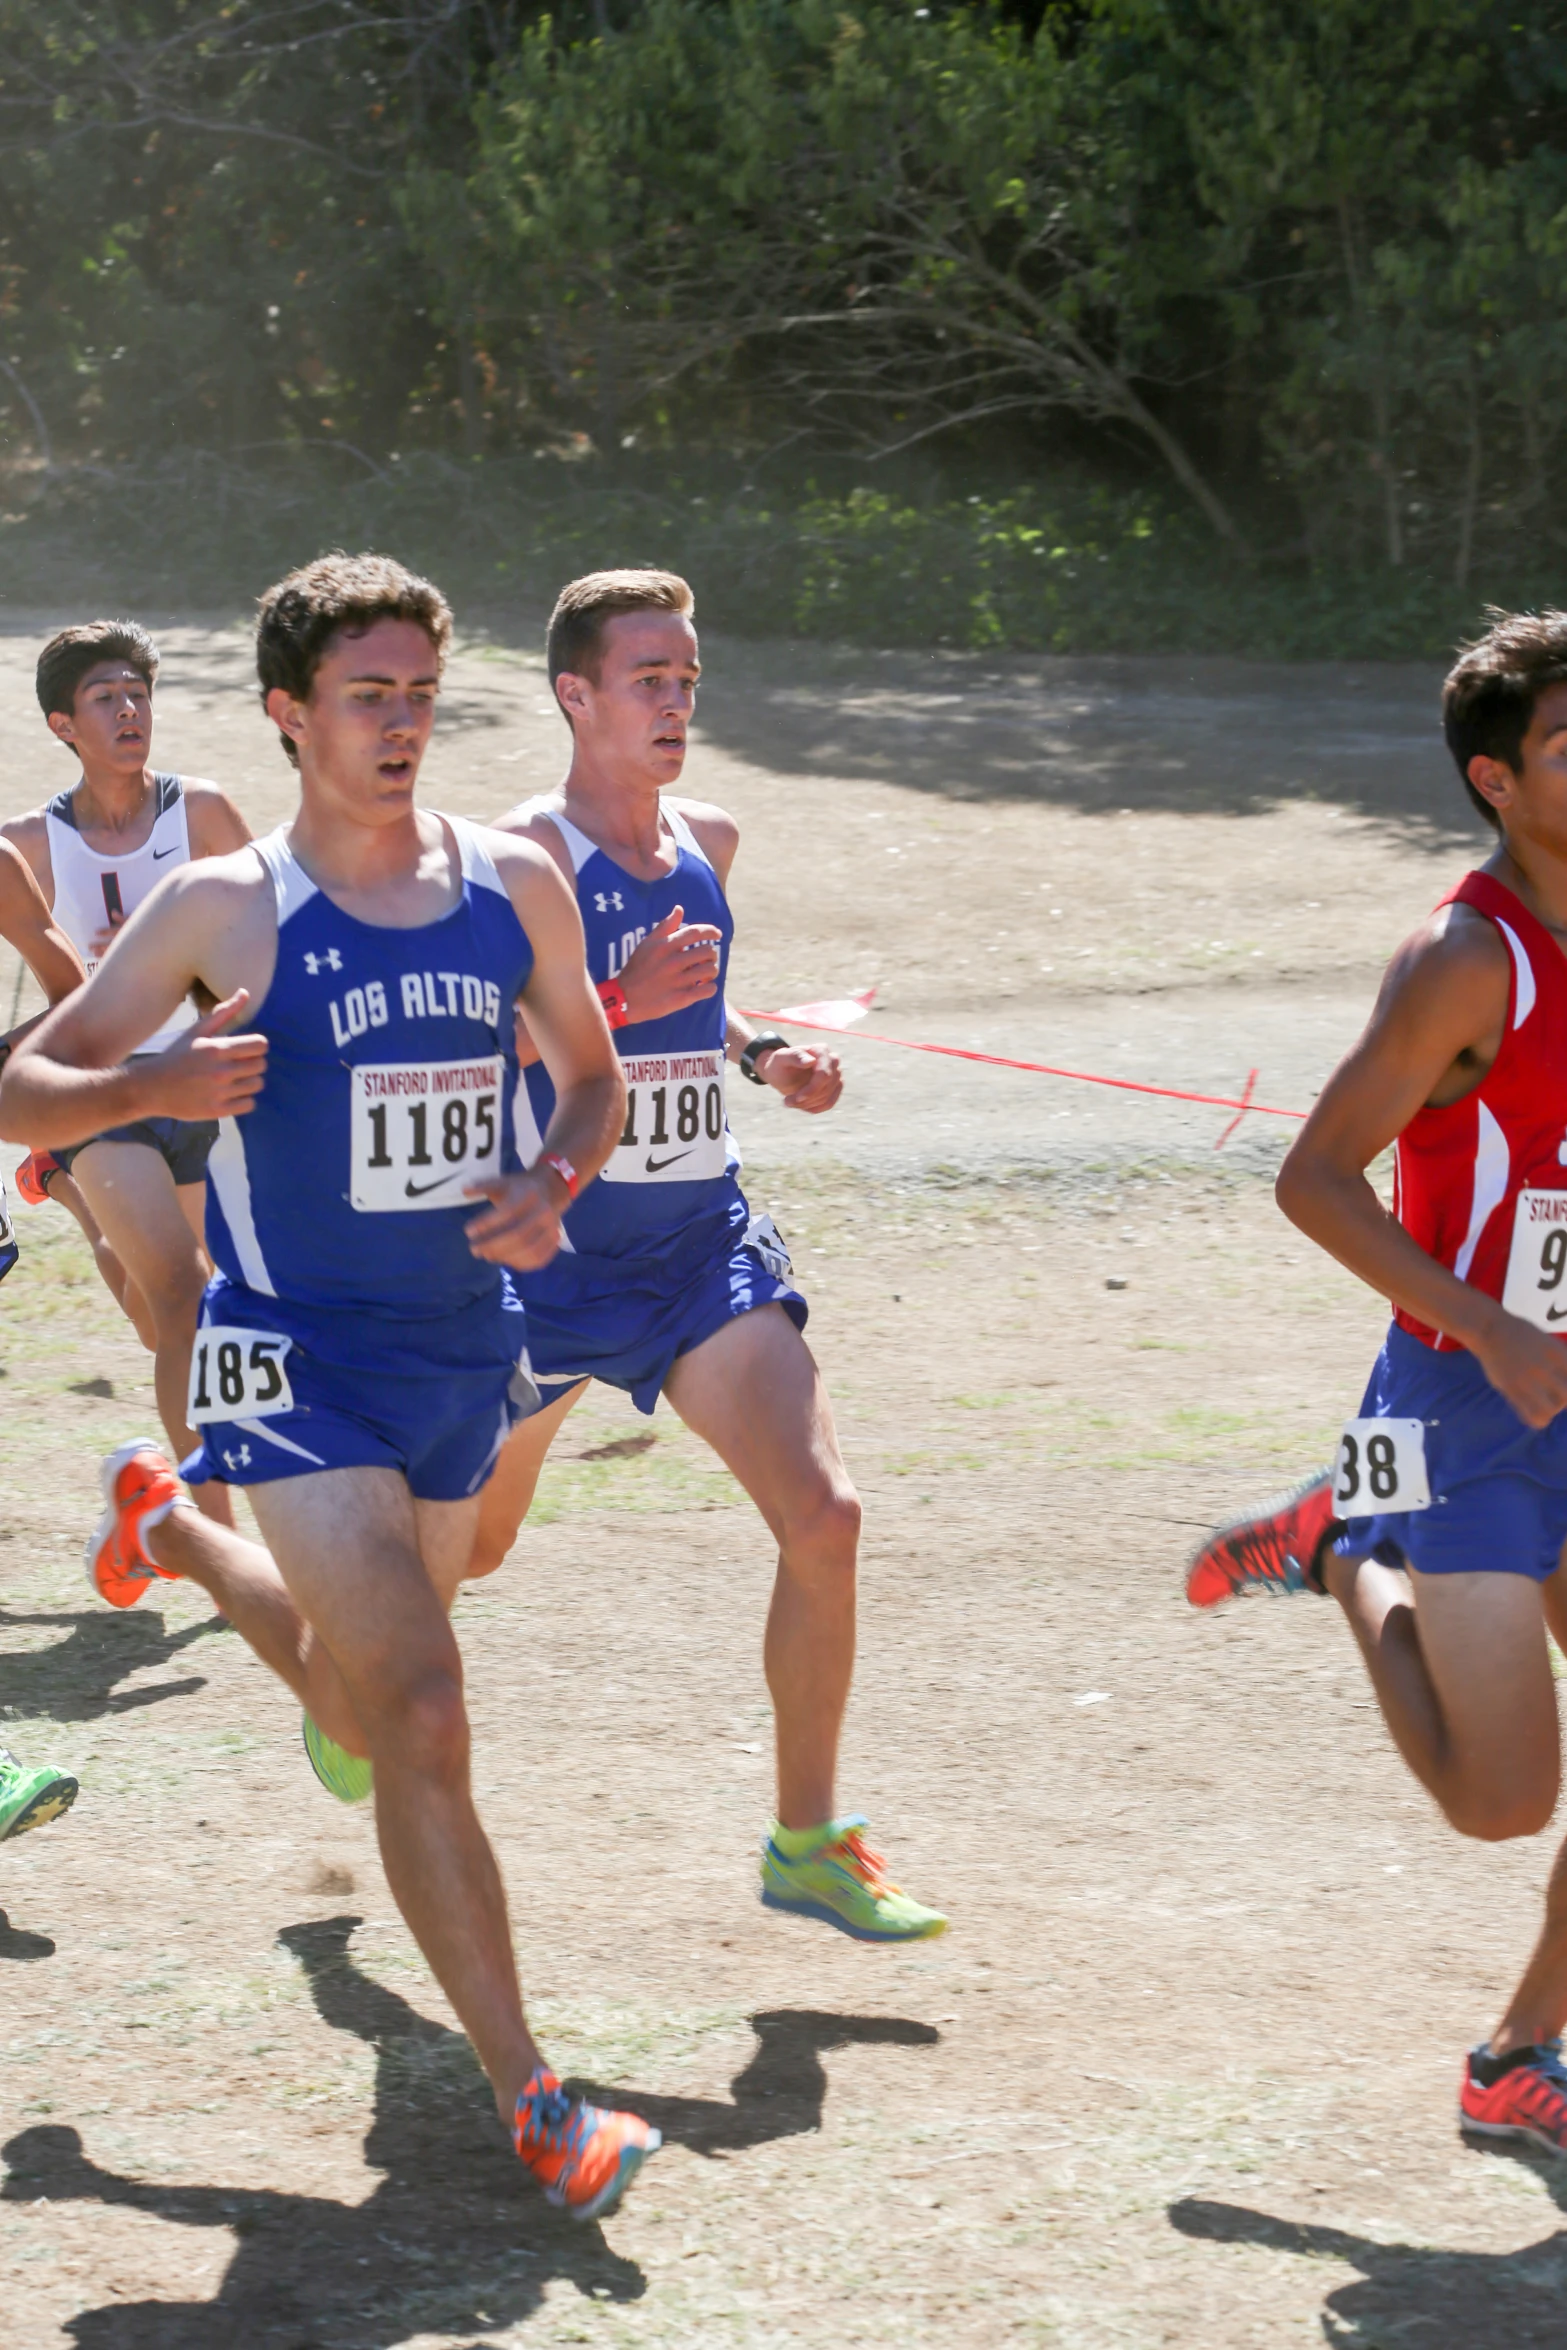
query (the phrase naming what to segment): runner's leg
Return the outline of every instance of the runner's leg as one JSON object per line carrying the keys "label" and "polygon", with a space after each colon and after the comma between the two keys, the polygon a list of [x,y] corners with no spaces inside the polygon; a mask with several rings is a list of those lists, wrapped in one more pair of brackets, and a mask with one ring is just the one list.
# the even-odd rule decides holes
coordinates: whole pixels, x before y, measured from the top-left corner
{"label": "runner's leg", "polygon": [[766,1631],[763,1664],[775,1708],[780,1822],[784,1828],[804,1829],[832,1818],[838,1741],[852,1677],[855,1643],[855,1585],[860,1506],[840,1454],[827,1392],[806,1343],[782,1307],[771,1303],[735,1318],[674,1364],[664,1394],[687,1425],[712,1446],[756,1504],[779,1544],[779,1564]]}
{"label": "runner's leg", "polygon": [[[471,1561],[463,1571],[463,1579],[478,1579],[495,1571],[506,1558],[531,1507],[539,1474],[550,1446],[566,1416],[586,1392],[589,1382],[584,1379],[547,1407],[519,1423],[506,1442],[480,1498],[480,1508]],[[443,1595],[449,1608],[455,1595],[451,1590]]]}
{"label": "runner's leg", "polygon": [[1345,1610],[1366,1662],[1388,1727],[1407,1764],[1460,1832],[1492,1841],[1539,1832],[1550,1820],[1559,1787],[1560,1755],[1556,1702],[1545,1639],[1541,1586],[1526,1576],[1490,1571],[1405,1576],[1372,1560],[1347,1561],[1329,1554],[1322,1569],[1329,1589]]}
{"label": "runner's leg", "polygon": [[181,1507],[143,1536],[144,1546],[157,1565],[202,1587],[258,1656],[298,1698],[322,1729],[350,1752],[362,1756],[368,1750],[344,1684],[329,1653],[295,1607],[270,1552],[228,1527]]}
{"label": "runner's leg", "polygon": [[416,1503],[394,1471],[350,1467],[250,1487],[252,1503],[291,1594],[338,1661],[374,1761],[377,1826],[389,1884],[400,1909],[465,2028],[490,2079],[502,2119],[510,2126],[518,2098],[540,2060],[523,2015],[503,1888],[494,1857],[474,1809],[469,1780],[469,1737],[458,1649],[435,1585],[455,1586],[471,1552],[478,1503]]}
{"label": "runner's leg", "polygon": [[44,1186],[51,1199],[67,1210],[78,1224],[91,1249],[101,1279],[149,1352],[156,1351],[156,1331],[148,1306],[105,1238],[73,1176],[60,1167],[46,1178]]}
{"label": "runner's leg", "polygon": [[[191,1353],[199,1311],[210,1268],[183,1201],[159,1152],[144,1143],[98,1140],[79,1153],[72,1170],[101,1229],[150,1308],[155,1330],[155,1382],[160,1416],[177,1460],[185,1458],[198,1442],[185,1417]],[[221,1525],[233,1526],[232,1508],[225,1487],[214,1483],[193,1489],[198,1509]]]}

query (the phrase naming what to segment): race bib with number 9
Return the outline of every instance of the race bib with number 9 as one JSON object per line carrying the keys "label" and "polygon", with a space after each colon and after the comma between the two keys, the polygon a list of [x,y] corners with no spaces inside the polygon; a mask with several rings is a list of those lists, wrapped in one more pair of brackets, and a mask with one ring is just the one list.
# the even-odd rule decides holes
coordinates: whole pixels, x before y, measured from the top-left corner
{"label": "race bib with number 9", "polygon": [[1567,1328],[1567,1190],[1524,1189],[1519,1193],[1515,1210],[1514,1228],[1502,1301],[1505,1310],[1549,1332],[1558,1333]]}
{"label": "race bib with number 9", "polygon": [[1334,1471],[1333,1496],[1335,1514],[1346,1519],[1423,1510],[1431,1506],[1426,1461],[1424,1423],[1417,1419],[1369,1418],[1350,1421],[1343,1430]]}
{"label": "race bib with number 9", "polygon": [[212,1325],[197,1330],[192,1356],[186,1416],[193,1427],[214,1422],[277,1416],[295,1408],[284,1362],[293,1342],[288,1336],[239,1327]]}
{"label": "race bib with number 9", "polygon": [[360,1212],[409,1212],[476,1205],[464,1196],[467,1185],[501,1174],[500,1110],[503,1063],[499,1057],[474,1062],[353,1067],[350,1204]]}

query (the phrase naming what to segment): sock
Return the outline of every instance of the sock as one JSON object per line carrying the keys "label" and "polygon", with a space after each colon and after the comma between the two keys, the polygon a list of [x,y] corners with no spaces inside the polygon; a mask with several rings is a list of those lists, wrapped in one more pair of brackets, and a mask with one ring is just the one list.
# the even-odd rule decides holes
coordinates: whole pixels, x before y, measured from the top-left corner
{"label": "sock", "polygon": [[781,1855],[788,1860],[799,1860],[833,1839],[839,1830],[839,1822],[830,1819],[825,1822],[802,1829],[788,1829],[775,1822],[770,1833],[772,1843]]}

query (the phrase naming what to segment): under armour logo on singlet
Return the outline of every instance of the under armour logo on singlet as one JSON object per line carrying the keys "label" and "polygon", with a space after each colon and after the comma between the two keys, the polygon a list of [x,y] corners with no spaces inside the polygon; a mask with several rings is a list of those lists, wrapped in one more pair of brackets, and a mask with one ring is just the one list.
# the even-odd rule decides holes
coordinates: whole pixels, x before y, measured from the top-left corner
{"label": "under armour logo on singlet", "polygon": [[343,967],[341,953],[335,947],[327,950],[323,956],[312,952],[306,952],[303,958],[307,972],[312,976],[317,976],[323,969],[338,973]]}
{"label": "under armour logo on singlet", "polygon": [[617,890],[607,894],[600,892],[595,894],[595,907],[598,912],[605,913],[612,908],[617,911],[624,911],[623,895]]}

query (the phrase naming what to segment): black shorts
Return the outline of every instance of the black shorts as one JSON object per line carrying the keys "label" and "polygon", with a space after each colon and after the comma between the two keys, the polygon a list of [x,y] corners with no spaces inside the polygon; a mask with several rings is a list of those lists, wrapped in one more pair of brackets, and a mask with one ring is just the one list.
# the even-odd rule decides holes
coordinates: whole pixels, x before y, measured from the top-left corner
{"label": "black shorts", "polygon": [[218,1134],[217,1121],[189,1122],[166,1117],[155,1117],[115,1127],[83,1143],[55,1150],[52,1154],[68,1173],[78,1155],[99,1140],[142,1144],[160,1153],[177,1187],[205,1181],[208,1156]]}

